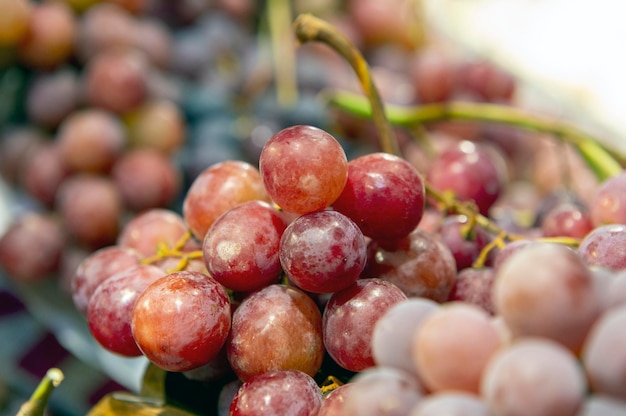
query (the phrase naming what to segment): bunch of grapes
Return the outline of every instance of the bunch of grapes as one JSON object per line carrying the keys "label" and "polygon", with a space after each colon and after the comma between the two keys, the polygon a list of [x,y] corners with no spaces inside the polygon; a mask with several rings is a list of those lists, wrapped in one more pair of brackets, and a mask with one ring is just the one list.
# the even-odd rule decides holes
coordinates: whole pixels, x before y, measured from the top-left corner
{"label": "bunch of grapes", "polygon": [[[156,26],[149,26],[140,38],[138,20],[126,27],[120,17],[139,20],[137,11],[107,2],[86,6],[76,25],[84,31],[73,58],[84,64],[82,105],[70,104],[62,115],[35,98],[28,116],[55,132],[45,147],[59,159],[29,159],[44,147],[32,131],[15,130],[3,170],[41,203],[58,214],[65,229],[52,216],[26,215],[0,237],[0,266],[22,282],[35,282],[58,270],[67,232],[87,248],[68,270],[71,301],[86,320],[92,336],[104,349],[124,357],[146,357],[150,371],[160,371],[188,392],[164,386],[166,402],[192,411],[236,416],[256,414],[319,415],[601,415],[626,413],[626,316],[626,198],[626,172],[595,176],[573,143],[558,143],[553,137],[482,122],[439,118],[412,130],[394,126],[399,153],[387,152],[376,124],[350,113],[356,105],[346,105],[318,123],[294,123],[295,112],[279,110],[259,96],[252,130],[237,150],[216,147],[205,153],[202,138],[214,133],[224,141],[234,142],[217,119],[233,121],[234,114],[216,106],[218,84],[236,90],[237,76],[210,83],[207,69],[213,56],[199,53],[207,44],[197,42],[219,22],[193,24],[193,10],[163,3],[151,13],[179,30],[173,60],[157,46]],[[389,104],[440,109],[455,103],[493,104],[504,111],[514,109],[516,84],[511,75],[483,61],[457,62],[438,46],[407,53],[417,40],[374,2],[347,1],[345,11],[352,16],[353,40],[367,52],[383,100]],[[150,75],[166,68],[187,81],[202,79],[210,95],[187,89],[180,100],[152,99]],[[322,85],[357,91],[335,58],[323,50],[305,49],[301,57],[338,71]],[[183,154],[179,179],[173,181],[135,153],[150,149],[170,161]],[[225,0],[218,6],[232,13],[247,13]],[[183,148],[187,123],[194,123],[189,147]],[[168,193],[150,191],[143,173]],[[58,72],[53,80],[69,84],[72,75]],[[138,396],[132,399],[148,408],[155,402]],[[374,14],[387,30],[373,31]],[[98,224],[104,212],[116,227]],[[199,389],[213,400],[188,396]],[[28,164],[46,172],[21,173]],[[106,84],[124,78],[124,89]],[[125,48],[108,48],[108,42],[123,42]],[[96,26],[120,25],[109,32]]]}

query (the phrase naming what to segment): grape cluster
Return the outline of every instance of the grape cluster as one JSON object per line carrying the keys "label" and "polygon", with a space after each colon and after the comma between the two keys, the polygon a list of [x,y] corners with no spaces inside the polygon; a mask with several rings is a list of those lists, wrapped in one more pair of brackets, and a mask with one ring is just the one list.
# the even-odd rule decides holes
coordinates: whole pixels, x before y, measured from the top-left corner
{"label": "grape cluster", "polygon": [[[341,109],[311,123],[299,123],[298,108],[278,109],[264,93],[249,101],[254,111],[236,113],[222,101],[256,79],[243,64],[216,77],[215,67],[234,63],[218,49],[242,52],[246,41],[229,21],[208,13],[197,19],[197,2],[160,2],[147,14],[138,13],[141,2],[72,3],[80,12],[73,21],[81,36],[72,58],[84,66],[79,73],[65,68],[33,84],[29,118],[54,132],[54,140],[40,138],[41,131],[14,129],[4,143],[3,176],[25,189],[55,215],[25,215],[0,237],[0,263],[10,276],[33,283],[58,270],[67,232],[85,250],[67,266],[72,303],[85,318],[93,337],[107,350],[124,357],[146,356],[152,366],[179,377],[176,381],[209,387],[220,392],[209,411],[224,415],[273,414],[306,415],[594,415],[626,413],[626,308],[626,266],[623,249],[626,238],[626,172],[599,180],[572,147],[540,134],[469,120],[441,120],[410,129],[395,128],[401,156],[384,152],[373,123]],[[451,102],[491,103],[506,109],[515,107],[516,80],[500,69],[484,61],[454,59],[445,48],[430,46],[408,53],[418,42],[394,9],[374,1],[347,1],[343,11],[350,14],[353,41],[368,52],[374,78],[386,103],[435,107]],[[358,91],[332,54],[303,45],[301,74],[323,66],[336,76],[323,80],[310,76],[298,88],[316,93],[322,85]],[[59,106],[41,105],[44,95],[75,88],[81,79],[81,105],[56,98]],[[249,24],[250,8],[237,9],[237,2],[219,1],[218,9]],[[181,163],[175,175],[163,174],[146,152]],[[170,70],[195,88],[178,89],[162,76]],[[242,117],[254,118],[242,141],[232,126],[246,124]],[[18,56],[29,65],[52,65],[51,60],[37,64],[25,50]],[[162,98],[173,87],[178,98]],[[0,40],[18,35],[0,32]],[[33,173],[21,173],[33,161]],[[31,13],[32,5],[14,13]],[[164,187],[154,191],[148,180]]]}

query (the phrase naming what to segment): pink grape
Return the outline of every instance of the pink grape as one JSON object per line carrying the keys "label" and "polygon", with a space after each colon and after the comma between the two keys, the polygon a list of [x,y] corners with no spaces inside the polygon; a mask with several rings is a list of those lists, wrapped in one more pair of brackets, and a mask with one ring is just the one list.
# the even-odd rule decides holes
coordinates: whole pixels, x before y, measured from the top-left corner
{"label": "pink grape", "polygon": [[592,199],[590,206],[591,216],[593,223],[596,227],[607,224],[626,224],[626,171],[622,171],[617,175],[610,178],[601,183]]}
{"label": "pink grape", "polygon": [[377,366],[394,367],[413,374],[418,377],[413,361],[412,350],[413,335],[419,326],[423,323],[424,319],[439,308],[439,304],[429,299],[416,297],[412,297],[393,305],[384,312],[376,323],[373,330],[371,343],[372,355]]}
{"label": "pink grape", "polygon": [[575,352],[580,348],[591,326],[601,311],[600,301],[595,291],[595,285],[590,271],[575,251],[565,246],[547,243],[536,243],[516,252],[505,262],[497,272],[493,290],[496,312],[501,314],[515,338],[527,336],[541,336],[558,342]]}
{"label": "pink grape", "polygon": [[469,393],[461,392],[447,391],[428,395],[421,400],[411,411],[410,416],[441,416],[445,415],[454,416],[489,416],[490,412],[483,400],[478,396]]}
{"label": "pink grape", "polygon": [[412,374],[403,371],[395,368],[385,367],[373,367],[364,370],[353,377],[350,381],[352,386],[345,395],[345,402],[342,415],[349,416],[375,416],[383,414],[390,416],[406,416],[414,406],[421,400],[424,393],[422,387]]}
{"label": "pink grape", "polygon": [[489,315],[483,310],[476,306],[460,302],[452,302],[442,306],[425,317],[422,322],[413,334],[412,351],[414,364],[421,379],[430,391],[435,392],[450,390],[458,390],[477,394],[480,389],[480,381],[485,367],[501,345],[499,336],[492,324]]}
{"label": "pink grape", "polygon": [[618,306],[605,312],[594,324],[585,341],[582,352],[582,361],[589,378],[590,385],[593,391],[600,394],[605,394],[621,400],[626,400],[626,333],[623,329],[626,324],[626,306]]}
{"label": "pink grape", "polygon": [[481,382],[481,394],[492,414],[516,416],[534,415],[539,416],[568,416],[575,415],[582,405],[587,386],[583,372],[574,355],[561,345],[547,339],[530,337],[519,341],[497,353],[488,364]]}
{"label": "pink grape", "polygon": [[287,276],[299,287],[306,291],[317,293],[329,293],[344,289],[356,281],[365,266],[366,258],[366,245],[364,236],[354,222],[339,212],[327,210],[302,215],[289,224],[283,234],[280,241],[280,262]]}
{"label": "pink grape", "polygon": [[610,270],[617,271],[626,270],[626,224],[606,224],[595,228],[585,236],[578,247],[578,252],[588,265],[602,267]]}
{"label": "pink grape", "polygon": [[348,164],[345,152],[337,140],[324,130],[311,126],[298,125],[283,129],[270,138],[264,146],[259,159],[259,167],[263,182],[271,199],[286,211],[300,214],[322,210],[332,205],[342,192],[347,180]]}

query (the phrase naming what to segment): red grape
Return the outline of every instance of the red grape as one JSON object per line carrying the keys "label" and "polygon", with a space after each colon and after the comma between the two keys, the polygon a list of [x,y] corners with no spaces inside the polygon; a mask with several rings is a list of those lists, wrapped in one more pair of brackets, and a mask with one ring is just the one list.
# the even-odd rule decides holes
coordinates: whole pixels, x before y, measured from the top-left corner
{"label": "red grape", "polygon": [[261,201],[251,201],[237,206],[231,209],[218,218],[208,230],[202,246],[204,260],[210,274],[220,283],[231,290],[248,292],[259,289],[272,283],[276,283],[281,270],[279,255],[280,238],[287,226],[276,210],[268,203]]}
{"label": "red grape", "polygon": [[268,372],[255,376],[243,384],[236,393],[230,407],[230,416],[281,415],[306,416],[316,416],[322,402],[322,394],[314,380],[311,376],[297,370],[280,370]]}
{"label": "red grape", "polygon": [[259,168],[267,191],[272,200],[286,211],[301,214],[325,209],[334,203],[341,193],[346,183],[348,167],[347,159],[342,147],[336,139],[325,131],[312,126],[296,125],[279,131],[266,142],[259,159]]}
{"label": "red grape", "polygon": [[626,224],[607,224],[599,226],[587,234],[581,242],[578,248],[578,252],[580,255],[589,266],[596,266],[615,271],[626,270]]}
{"label": "red grape", "polygon": [[376,324],[385,311],[395,304],[407,299],[406,295],[396,286],[386,281],[379,279],[368,278],[358,280],[350,286],[333,294],[326,305],[323,315],[323,327],[324,343],[327,351],[336,363],[350,371],[360,371],[375,365],[372,353],[372,335]]}
{"label": "red grape", "polygon": [[7,229],[0,237],[0,268],[4,269],[8,275],[19,282],[28,283],[34,283],[52,275],[58,268],[65,242],[65,238],[62,227],[54,216],[43,213],[32,212],[23,214],[10,224]]}
{"label": "red grape", "polygon": [[132,311],[138,296],[148,285],[165,275],[162,269],[155,266],[147,265],[136,265],[121,271],[108,278],[100,284],[90,298],[87,314],[89,328],[91,333],[98,343],[108,350],[117,354],[130,357],[142,355],[132,335],[131,326]]}
{"label": "red grape", "polygon": [[226,341],[231,325],[231,313],[229,297],[225,289],[210,276],[195,272],[182,271],[169,274],[153,282],[137,297],[131,320],[132,333],[139,348],[146,357],[156,365],[168,371],[178,372],[191,370],[206,364],[216,357]]}
{"label": "red grape", "polygon": [[404,238],[416,228],[422,217],[425,205],[424,195],[425,191],[421,176],[414,167],[405,160],[395,156],[383,153],[372,153],[355,159],[349,162],[347,182],[340,196],[333,204],[333,209],[342,213],[354,221],[366,236],[376,240],[382,240]]}
{"label": "red grape", "polygon": [[405,292],[407,296],[416,296],[425,297],[442,303],[447,300],[456,278],[456,268],[454,258],[448,248],[433,235],[417,228],[407,238],[391,241],[371,241],[368,245],[368,262],[362,276],[380,278],[391,282]]}
{"label": "red grape", "polygon": [[233,369],[240,379],[246,381],[257,375],[273,370],[299,370],[311,376],[315,375],[321,366],[324,354],[324,347],[322,337],[322,319],[320,311],[314,301],[300,289],[288,286],[273,284],[257,291],[246,297],[234,312],[231,332],[227,346],[228,358]]}
{"label": "red grape", "polygon": [[187,192],[183,204],[183,216],[188,226],[198,240],[202,241],[207,231],[217,218],[229,209],[247,201],[260,200],[270,202],[258,170],[253,166],[245,162],[229,160],[215,164],[205,169],[201,174],[196,177]]}
{"label": "red grape", "polygon": [[97,288],[104,281],[117,273],[140,264],[139,254],[134,250],[130,248],[119,246],[107,246],[92,252],[80,262],[71,280],[71,288],[74,305],[78,311],[86,315],[90,299]]}
{"label": "red grape", "polygon": [[326,210],[302,215],[289,224],[282,236],[280,243],[280,261],[287,276],[299,287],[308,292],[321,293],[331,293],[348,287],[358,279],[365,265],[366,259],[366,244],[364,236],[354,222],[342,214],[335,211]]}

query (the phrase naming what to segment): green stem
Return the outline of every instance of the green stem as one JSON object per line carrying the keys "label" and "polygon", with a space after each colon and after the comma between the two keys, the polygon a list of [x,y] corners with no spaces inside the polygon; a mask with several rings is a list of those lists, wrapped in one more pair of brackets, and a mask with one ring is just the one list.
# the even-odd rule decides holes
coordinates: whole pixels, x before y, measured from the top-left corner
{"label": "green stem", "polygon": [[61,370],[57,368],[53,368],[48,370],[46,374],[31,396],[30,399],[21,406],[16,416],[43,416],[47,406],[49,398],[53,391],[63,380],[64,376]]}
{"label": "green stem", "polygon": [[[623,170],[622,165],[626,157],[615,155],[600,145],[597,139],[576,127],[558,120],[533,114],[527,111],[509,106],[487,103],[454,102],[409,106],[387,105],[386,109],[389,122],[398,126],[411,127],[421,124],[449,119],[501,123],[532,131],[552,134],[574,147],[579,153],[599,180],[604,180],[619,173]],[[367,118],[372,117],[372,111],[366,99],[358,94],[346,92],[326,93],[329,103],[357,115]]]}
{"label": "green stem", "polygon": [[392,125],[388,122],[379,92],[371,76],[368,65],[360,51],[340,32],[330,24],[309,14],[300,14],[293,23],[297,39],[302,43],[310,41],[320,41],[331,47],[347,60],[354,70],[369,101],[371,112],[370,112],[380,136],[382,151],[396,155],[401,155]]}

